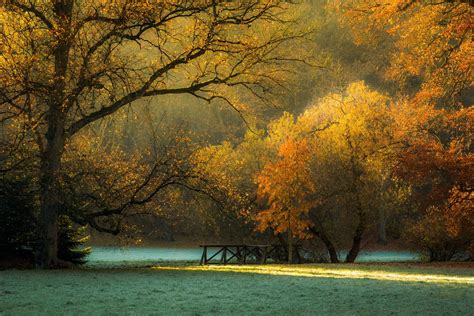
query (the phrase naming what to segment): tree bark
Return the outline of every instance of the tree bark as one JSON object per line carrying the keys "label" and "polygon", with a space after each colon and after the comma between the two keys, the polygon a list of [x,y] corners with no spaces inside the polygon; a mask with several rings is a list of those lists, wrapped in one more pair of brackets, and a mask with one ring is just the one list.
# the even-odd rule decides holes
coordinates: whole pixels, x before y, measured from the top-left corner
{"label": "tree bark", "polygon": [[339,260],[336,249],[334,245],[325,233],[321,230],[322,231],[317,231],[316,229],[312,228],[310,228],[310,230],[315,236],[319,237],[324,244],[329,254],[331,263],[339,263]]}
{"label": "tree bark", "polygon": [[361,242],[362,240],[363,234],[365,230],[365,217],[361,208],[359,208],[358,213],[359,220],[354,234],[351,248],[348,254],[347,254],[345,262],[348,263],[353,263],[359,254]]}
{"label": "tree bark", "polygon": [[359,194],[358,187],[364,183],[361,180],[362,170],[358,165],[356,161],[356,151],[352,143],[351,136],[348,130],[346,136],[351,153],[350,161],[352,176],[352,193],[354,194],[356,205],[356,213],[358,217],[358,221],[356,229],[353,237],[351,249],[350,249],[348,254],[347,254],[345,262],[349,263],[353,263],[357,257],[360,250],[360,246],[362,239],[363,234],[365,230],[366,220],[365,214]]}
{"label": "tree bark", "polygon": [[291,264],[292,262],[292,241],[292,237],[291,220],[291,215],[289,210],[288,213],[289,223],[288,230],[288,264]]}
{"label": "tree bark", "polygon": [[328,251],[330,258],[331,263],[339,263],[339,259],[337,253],[337,252],[333,244],[326,235],[327,234],[321,233],[321,239],[325,245]]}
{"label": "tree bark", "polygon": [[59,174],[61,162],[65,141],[65,126],[67,109],[63,106],[65,100],[66,78],[68,69],[70,45],[70,26],[74,4],[74,0],[56,0],[54,3],[54,11],[57,22],[57,41],[53,50],[54,60],[54,82],[51,90],[46,99],[48,106],[46,121],[47,121],[47,130],[45,135],[46,145],[41,156],[40,181],[40,220],[41,238],[37,263],[39,267],[45,269],[57,266],[59,262],[58,257],[58,218],[60,203],[58,199],[60,195],[59,184]]}
{"label": "tree bark", "polygon": [[47,139],[47,146],[42,158],[40,182],[41,186],[40,199],[41,208],[40,206],[41,233],[42,237],[39,252],[40,250],[38,261],[39,268],[47,269],[58,265],[58,227],[57,222],[58,218],[59,206],[58,196],[59,196],[58,180],[62,151],[64,147],[64,138],[56,132],[52,139]]}

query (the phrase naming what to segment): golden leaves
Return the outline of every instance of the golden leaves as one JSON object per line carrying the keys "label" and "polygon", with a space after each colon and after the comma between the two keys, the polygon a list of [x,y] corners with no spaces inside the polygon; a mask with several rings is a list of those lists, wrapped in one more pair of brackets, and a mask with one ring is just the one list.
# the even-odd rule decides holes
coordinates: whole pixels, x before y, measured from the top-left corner
{"label": "golden leaves", "polygon": [[471,87],[473,83],[472,74],[474,44],[472,43],[473,7],[466,3],[445,2],[441,3],[436,3],[416,1],[354,0],[350,1],[334,1],[343,14],[343,20],[353,28],[354,34],[359,42],[373,42],[377,36],[377,32],[385,32],[391,36],[396,46],[396,50],[390,60],[391,64],[386,74],[387,78],[404,83],[412,76],[420,76],[423,80],[423,84],[413,100],[417,106],[427,102],[432,104],[441,99],[448,105],[456,105],[456,95],[466,87]]}

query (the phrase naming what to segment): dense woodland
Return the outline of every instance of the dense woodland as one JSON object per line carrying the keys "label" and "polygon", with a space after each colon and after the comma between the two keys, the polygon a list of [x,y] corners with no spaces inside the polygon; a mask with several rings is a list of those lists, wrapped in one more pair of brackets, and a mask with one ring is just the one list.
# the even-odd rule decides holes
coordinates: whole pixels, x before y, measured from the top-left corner
{"label": "dense woodland", "polygon": [[[264,0],[227,1],[213,0],[194,1],[6,0],[0,8],[0,216],[0,252],[33,257],[38,267],[47,268],[84,260],[74,248],[92,231],[134,239],[293,243],[303,243],[314,255],[315,260],[354,262],[361,248],[369,244],[396,243],[425,252],[429,261],[472,260],[474,252],[474,169],[473,46],[472,35],[474,6],[472,1],[410,0],[312,0],[302,1]],[[342,258],[338,254],[342,249],[348,253]]]}

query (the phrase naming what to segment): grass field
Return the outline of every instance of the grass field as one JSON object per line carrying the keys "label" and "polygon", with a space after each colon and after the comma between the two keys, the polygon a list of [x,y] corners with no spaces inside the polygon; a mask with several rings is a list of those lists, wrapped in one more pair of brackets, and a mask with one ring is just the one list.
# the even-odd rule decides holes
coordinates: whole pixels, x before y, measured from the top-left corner
{"label": "grass field", "polygon": [[205,314],[270,315],[325,315],[387,315],[391,314],[408,315],[474,315],[474,268],[430,267],[408,264],[397,266],[356,264],[352,265],[326,265],[210,266],[161,266],[137,269],[87,269],[44,271],[20,271],[14,270],[0,271],[0,315],[42,315],[72,314],[82,315],[117,314],[201,315]]}

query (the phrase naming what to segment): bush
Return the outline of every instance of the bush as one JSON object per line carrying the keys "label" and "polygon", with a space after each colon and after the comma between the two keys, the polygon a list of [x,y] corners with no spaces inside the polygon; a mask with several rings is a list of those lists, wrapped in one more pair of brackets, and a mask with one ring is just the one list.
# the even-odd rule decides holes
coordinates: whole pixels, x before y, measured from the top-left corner
{"label": "bush", "polygon": [[[29,190],[29,185],[28,181],[14,179],[14,180],[3,178],[0,182],[0,252],[8,257],[13,262],[17,262],[20,258],[21,265],[32,266],[34,262],[34,256],[38,248],[40,236],[38,225],[36,219],[37,212],[34,201],[34,196]],[[67,216],[63,215],[59,217],[58,227],[59,234],[58,243],[58,255],[59,259],[76,264],[85,264],[87,255],[91,252],[91,248],[80,248],[87,239],[84,227],[76,227]]]}
{"label": "bush", "polygon": [[455,256],[465,257],[469,247],[472,239],[469,233],[465,231],[459,231],[453,234],[451,223],[447,218],[447,214],[443,208],[434,207],[430,207],[422,217],[416,221],[408,223],[406,232],[408,241],[417,248],[421,248],[427,251],[429,261],[451,261]]}
{"label": "bush", "polygon": [[66,216],[60,216],[58,226],[59,224],[58,252],[58,258],[65,261],[80,265],[86,263],[86,259],[87,255],[89,255],[91,251],[91,247],[81,247],[84,243],[89,237],[86,233],[84,226],[76,227],[72,221]]}
{"label": "bush", "polygon": [[4,179],[0,184],[0,200],[2,201],[0,205],[0,251],[6,253],[17,253],[29,249],[34,249],[37,239],[37,235],[35,217],[33,213],[34,207],[33,201],[28,191],[28,183],[24,181],[8,181]]}

